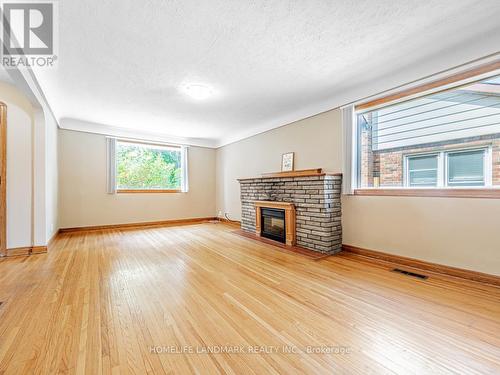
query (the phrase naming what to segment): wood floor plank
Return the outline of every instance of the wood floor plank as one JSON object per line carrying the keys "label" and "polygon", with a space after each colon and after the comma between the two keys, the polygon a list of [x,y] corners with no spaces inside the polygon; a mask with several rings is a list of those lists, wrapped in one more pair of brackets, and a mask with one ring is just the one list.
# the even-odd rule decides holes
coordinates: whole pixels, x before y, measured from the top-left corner
{"label": "wood floor plank", "polygon": [[[426,281],[390,272],[394,265],[385,262],[374,262],[355,254],[341,254],[316,261],[297,254],[276,250],[273,246],[236,235],[231,225],[208,224],[132,229],[111,229],[61,234],[46,254],[0,260],[0,334],[0,374],[185,374],[189,373],[240,374],[324,373],[477,374],[500,374],[500,288],[431,273]],[[347,351],[342,354],[327,351]]]}

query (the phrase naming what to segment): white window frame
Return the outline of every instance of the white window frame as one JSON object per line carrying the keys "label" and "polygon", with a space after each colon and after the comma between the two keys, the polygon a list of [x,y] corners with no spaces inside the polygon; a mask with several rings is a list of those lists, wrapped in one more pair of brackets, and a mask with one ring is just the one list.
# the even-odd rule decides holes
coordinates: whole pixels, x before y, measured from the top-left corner
{"label": "white window frame", "polygon": [[[464,188],[471,189],[482,189],[492,187],[492,176],[493,172],[492,163],[492,146],[487,146],[485,147],[479,147],[457,148],[447,150],[443,150],[435,152],[429,152],[411,153],[403,155],[404,161],[403,165],[404,169],[403,173],[404,177],[404,188],[415,189],[440,189],[444,188],[449,189],[460,189]],[[481,186],[448,186],[448,154],[464,152],[469,152],[471,151],[484,151],[484,162],[483,164],[485,180],[485,184]],[[420,187],[410,186],[409,171],[408,164],[410,158],[421,156],[435,156],[438,158],[438,168],[437,172],[438,176],[437,181],[437,186],[431,187]]]}
{"label": "white window frame", "polygon": [[445,154],[444,167],[444,187],[449,188],[461,188],[462,186],[448,186],[449,181],[448,170],[448,156],[449,154],[465,152],[478,151],[484,151],[483,165],[484,185],[480,186],[464,186],[462,187],[471,188],[483,188],[492,186],[492,172],[493,174],[492,165],[492,146],[487,147],[471,148],[460,149],[456,150],[446,150]]}
{"label": "white window frame", "polygon": [[[442,186],[442,152],[424,152],[420,153],[408,154],[404,155],[403,171],[404,179],[404,187],[410,188],[421,189],[428,189],[437,188]],[[423,186],[419,187],[415,186],[410,186],[410,178],[409,159],[416,157],[421,157],[425,156],[437,156],[437,186]]]}

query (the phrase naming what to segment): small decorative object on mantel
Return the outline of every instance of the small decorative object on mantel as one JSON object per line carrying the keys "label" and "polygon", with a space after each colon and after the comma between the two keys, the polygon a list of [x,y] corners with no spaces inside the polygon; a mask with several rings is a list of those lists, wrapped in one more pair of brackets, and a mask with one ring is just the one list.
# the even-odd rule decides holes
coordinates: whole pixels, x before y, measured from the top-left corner
{"label": "small decorative object on mantel", "polygon": [[294,169],[294,152],[290,152],[282,155],[282,162],[281,171],[284,172],[289,171],[293,171]]}

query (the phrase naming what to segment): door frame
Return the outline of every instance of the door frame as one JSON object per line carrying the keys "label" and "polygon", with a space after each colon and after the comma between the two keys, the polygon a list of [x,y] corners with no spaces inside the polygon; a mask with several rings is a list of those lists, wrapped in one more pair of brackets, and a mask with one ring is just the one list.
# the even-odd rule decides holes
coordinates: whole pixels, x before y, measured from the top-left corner
{"label": "door frame", "polygon": [[0,179],[1,177],[0,184],[0,256],[6,256],[7,251],[6,236],[7,238],[6,231],[7,220],[6,211],[6,204],[7,192],[6,188],[7,154],[7,106],[2,102],[0,102]]}

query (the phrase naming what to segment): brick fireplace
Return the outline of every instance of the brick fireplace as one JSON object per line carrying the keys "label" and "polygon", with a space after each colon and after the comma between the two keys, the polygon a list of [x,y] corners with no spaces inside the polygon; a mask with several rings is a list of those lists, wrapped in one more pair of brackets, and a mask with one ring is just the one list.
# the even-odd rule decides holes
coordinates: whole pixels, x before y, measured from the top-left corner
{"label": "brick fireplace", "polygon": [[260,235],[262,230],[260,212],[260,208],[267,206],[273,207],[282,206],[288,206],[294,213],[295,220],[294,227],[288,227],[288,231],[294,230],[294,238],[292,242],[290,233],[287,234],[287,245],[295,245],[308,249],[324,253],[332,254],[340,251],[342,242],[341,211],[341,203],[340,199],[342,178],[341,174],[333,174],[323,173],[319,169],[309,173],[302,171],[272,174],[256,178],[240,179],[242,211],[242,222],[241,226],[243,230]]}

